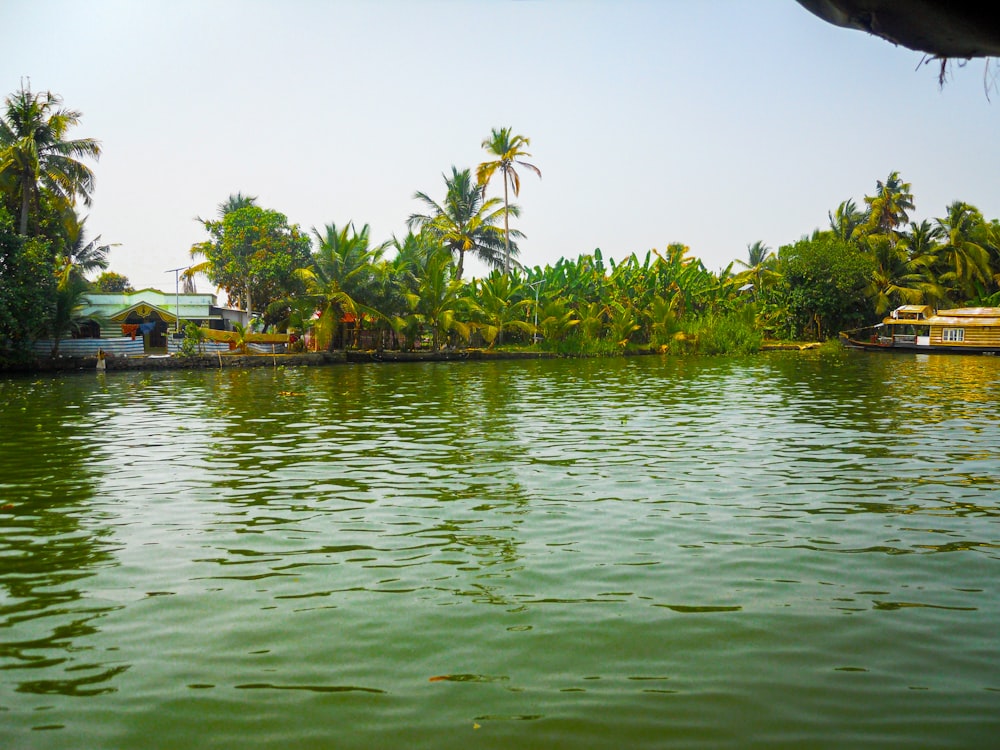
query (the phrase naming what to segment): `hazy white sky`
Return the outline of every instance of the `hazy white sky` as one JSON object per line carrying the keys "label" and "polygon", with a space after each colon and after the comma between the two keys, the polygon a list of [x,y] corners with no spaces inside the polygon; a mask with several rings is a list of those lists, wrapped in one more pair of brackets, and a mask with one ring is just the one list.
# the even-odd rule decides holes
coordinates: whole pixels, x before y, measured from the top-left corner
{"label": "hazy white sky", "polygon": [[858,32],[832,27],[789,0],[12,0],[0,0],[0,28],[5,29],[0,78],[6,96],[28,77],[34,90],[51,90],[84,115],[73,135],[99,138],[103,148],[88,229],[113,244],[112,267],[138,287],[174,288],[173,268],[190,264],[189,248],[206,237],[194,217],[215,215],[217,205],[239,190],[309,231],[326,223],[368,225],[376,242],[404,236],[417,189],[440,200],[450,166],[473,167],[487,157],[480,145],[494,127],[507,126],[531,139],[530,150],[544,177],[522,173],[521,261],[534,267],[600,249],[614,259],[681,241],[714,272],[746,254],[747,245],[759,239],[775,249],[828,224],[827,214],[848,197],[859,203],[894,169],[913,186],[917,219],[939,217],[954,199],[974,203],[989,218],[1000,218],[1000,91],[984,91],[985,62],[972,61],[940,89],[934,65],[921,65],[922,55]]}

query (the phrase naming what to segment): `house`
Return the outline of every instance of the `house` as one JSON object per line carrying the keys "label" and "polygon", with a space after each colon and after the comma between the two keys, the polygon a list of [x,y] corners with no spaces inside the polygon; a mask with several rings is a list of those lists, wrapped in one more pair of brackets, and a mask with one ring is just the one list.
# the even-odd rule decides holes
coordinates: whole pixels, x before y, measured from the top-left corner
{"label": "house", "polygon": [[232,322],[246,323],[246,312],[219,307],[213,294],[172,294],[149,288],[137,291],[112,294],[87,294],[87,304],[81,312],[81,318],[90,318],[81,337],[104,338],[127,335],[133,338],[140,334],[151,348],[166,346],[167,332],[178,330],[190,321],[202,327],[218,330],[232,330]]}
{"label": "house", "polygon": [[[193,322],[201,327],[219,331],[233,331],[233,323],[246,324],[246,312],[218,306],[214,294],[197,294],[167,293],[151,288],[136,291],[110,294],[87,293],[79,318],[83,321],[71,340],[60,341],[59,352],[68,355],[91,355],[101,349],[114,354],[135,356],[154,351],[167,351],[175,346],[168,339],[188,322]],[[52,341],[39,341],[34,344],[36,353],[45,355],[52,350]]]}

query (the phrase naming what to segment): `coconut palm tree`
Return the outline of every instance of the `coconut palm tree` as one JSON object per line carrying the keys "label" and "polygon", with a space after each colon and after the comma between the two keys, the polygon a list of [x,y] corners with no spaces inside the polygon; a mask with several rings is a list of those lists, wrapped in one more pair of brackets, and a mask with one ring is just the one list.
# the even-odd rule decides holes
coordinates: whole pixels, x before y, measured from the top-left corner
{"label": "coconut palm tree", "polygon": [[472,301],[470,306],[482,321],[479,328],[490,349],[502,339],[503,331],[513,329],[532,334],[534,326],[523,319],[526,310],[530,310],[534,300],[523,296],[525,288],[521,280],[495,270],[487,277],[477,281],[469,291]]}
{"label": "coconut palm tree", "polygon": [[612,342],[620,349],[624,349],[628,343],[633,333],[641,328],[635,309],[630,305],[615,301],[609,304],[608,327],[608,334]]}
{"label": "coconut palm tree", "polygon": [[[204,219],[199,216],[194,219],[201,223],[212,239],[193,245],[190,249],[190,253],[193,258],[202,257],[206,259],[199,263],[193,264],[180,274],[184,281],[184,293],[195,293],[195,277],[198,273],[209,274],[213,266],[212,261],[207,259],[211,251],[213,243],[221,243],[223,231],[223,223],[227,215],[248,207],[257,207],[257,197],[247,195],[237,192],[228,196],[227,200],[217,205],[217,220]],[[250,290],[246,289],[248,315],[250,315]]]}
{"label": "coconut palm tree", "polygon": [[19,204],[19,233],[27,236],[30,212],[38,209],[40,194],[47,193],[64,205],[73,205],[79,196],[89,207],[94,186],[94,173],[78,159],[89,157],[97,160],[101,153],[99,142],[93,138],[67,139],[68,130],[79,124],[81,112],[61,108],[62,99],[50,92],[36,93],[22,83],[20,90],[7,97],[4,114],[0,118],[0,186],[14,193]]}
{"label": "coconut palm tree", "polygon": [[933,256],[939,248],[939,242],[943,236],[942,227],[925,219],[919,225],[911,221],[909,231],[904,233],[901,238],[900,244],[907,252],[909,259],[915,259],[920,257]]}
{"label": "coconut palm tree", "polygon": [[747,246],[748,258],[746,262],[737,259],[735,263],[746,269],[734,277],[734,282],[753,284],[753,300],[757,300],[763,287],[777,279],[779,275],[775,269],[777,261],[776,256],[761,240]]}
{"label": "coconut palm tree", "polygon": [[910,259],[904,247],[892,243],[889,235],[877,234],[866,237],[865,242],[875,261],[875,266],[868,286],[865,290],[865,295],[872,301],[875,314],[881,316],[891,309],[903,304],[919,304],[939,297],[942,292],[929,276],[929,255]]}
{"label": "coconut palm tree", "polygon": [[[463,274],[465,253],[471,253],[492,268],[500,266],[504,259],[505,235],[498,225],[505,211],[499,204],[499,198],[485,199],[481,189],[472,181],[471,170],[459,170],[453,166],[451,178],[444,176],[447,190],[443,204],[439,204],[422,192],[415,193],[414,197],[422,202],[429,211],[424,214],[412,214],[407,221],[408,229],[422,228],[436,236],[455,256],[457,262],[455,277],[460,280]],[[509,206],[515,217],[519,212],[518,206]],[[523,236],[518,232],[514,232],[515,237]]]}
{"label": "coconut palm tree", "polygon": [[840,203],[835,213],[828,213],[831,231],[840,239],[846,242],[851,240],[857,227],[864,223],[866,216],[865,212],[859,211],[853,199],[849,199]]}
{"label": "coconut palm tree", "polygon": [[650,326],[650,343],[658,345],[666,345],[681,328],[674,306],[679,297],[667,298],[660,295],[655,295],[645,312]]}
{"label": "coconut palm tree", "polygon": [[875,196],[865,196],[864,200],[869,207],[867,219],[855,229],[855,235],[863,235],[879,233],[888,235],[894,244],[898,238],[897,226],[910,222],[908,212],[914,208],[911,185],[900,180],[898,171],[892,171],[885,182],[877,181],[877,187]]}
{"label": "coconut palm tree", "polygon": [[96,270],[106,270],[109,266],[108,254],[113,245],[103,245],[99,244],[101,236],[99,235],[88,242],[86,238],[85,222],[87,217],[79,218],[71,208],[64,217],[64,225],[67,245],[65,255],[66,259],[79,270],[81,274],[85,276]]}
{"label": "coconut palm tree", "polygon": [[418,277],[415,291],[406,295],[410,313],[397,319],[393,324],[402,332],[410,331],[419,326],[428,326],[431,331],[433,349],[437,351],[444,342],[443,337],[453,331],[463,338],[468,338],[469,326],[458,317],[464,305],[462,281],[452,274],[451,254],[442,248],[428,257]]}
{"label": "coconut palm tree", "polygon": [[86,296],[90,286],[73,264],[66,262],[58,274],[52,313],[48,325],[49,332],[53,340],[52,357],[58,356],[60,339],[78,329],[82,321],[81,314],[88,301]]}
{"label": "coconut palm tree", "polygon": [[946,217],[935,219],[942,234],[942,241],[937,254],[942,264],[939,280],[943,283],[952,285],[960,297],[956,302],[963,302],[977,296],[977,288],[992,282],[989,247],[989,231],[981,213],[973,206],[962,201],[956,201],[948,206]]}
{"label": "coconut palm tree", "polygon": [[313,229],[318,244],[309,267],[296,270],[296,275],[305,283],[307,295],[313,299],[319,315],[316,326],[320,348],[327,348],[333,345],[335,329],[347,313],[358,319],[362,313],[377,317],[378,313],[366,303],[375,279],[375,267],[389,243],[371,247],[369,236],[369,225],[364,225],[358,232],[350,222],[339,229],[332,223],[326,225],[323,232]]}
{"label": "coconut palm tree", "polygon": [[580,320],[573,309],[569,305],[567,299],[563,297],[552,299],[546,299],[542,305],[539,315],[538,328],[544,339],[548,342],[557,342],[566,338],[573,329],[580,324]]}
{"label": "coconut palm tree", "polygon": [[502,175],[504,190],[504,229],[505,239],[504,272],[509,274],[511,269],[511,251],[509,221],[511,210],[508,191],[512,190],[515,197],[519,196],[520,182],[517,167],[522,167],[531,170],[541,178],[541,172],[536,166],[523,159],[532,155],[523,149],[530,144],[530,140],[522,135],[512,135],[510,127],[491,130],[491,136],[482,142],[482,147],[497,159],[480,163],[477,169],[477,179],[483,190],[498,171]]}

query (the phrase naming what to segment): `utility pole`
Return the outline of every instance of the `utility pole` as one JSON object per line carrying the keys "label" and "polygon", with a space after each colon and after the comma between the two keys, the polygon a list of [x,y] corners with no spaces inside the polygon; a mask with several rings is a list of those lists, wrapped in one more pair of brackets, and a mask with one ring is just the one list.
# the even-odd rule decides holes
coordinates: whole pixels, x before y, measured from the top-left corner
{"label": "utility pole", "polygon": [[175,333],[180,333],[179,301],[179,272],[188,270],[190,266],[167,270],[166,273],[171,273],[172,271],[175,275]]}

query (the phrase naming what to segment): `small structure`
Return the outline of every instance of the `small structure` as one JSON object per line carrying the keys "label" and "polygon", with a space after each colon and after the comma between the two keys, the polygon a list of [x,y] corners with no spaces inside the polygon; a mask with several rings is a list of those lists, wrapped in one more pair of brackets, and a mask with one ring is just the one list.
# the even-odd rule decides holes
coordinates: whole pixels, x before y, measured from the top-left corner
{"label": "small structure", "polygon": [[[60,354],[80,356],[95,355],[100,348],[110,355],[134,356],[154,352],[166,353],[170,348],[168,341],[172,333],[190,322],[214,331],[232,331],[234,322],[246,325],[248,315],[243,311],[220,307],[214,294],[174,294],[150,288],[136,291],[110,294],[87,294],[80,317],[84,320],[71,340],[60,341]],[[37,354],[44,355],[52,350],[52,341],[38,341],[33,348]]]}

